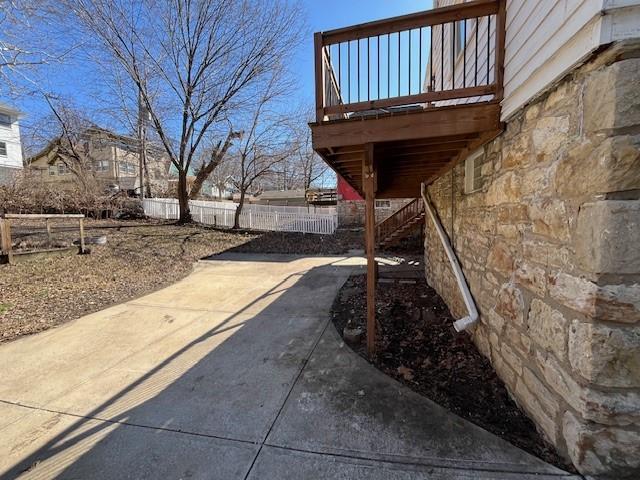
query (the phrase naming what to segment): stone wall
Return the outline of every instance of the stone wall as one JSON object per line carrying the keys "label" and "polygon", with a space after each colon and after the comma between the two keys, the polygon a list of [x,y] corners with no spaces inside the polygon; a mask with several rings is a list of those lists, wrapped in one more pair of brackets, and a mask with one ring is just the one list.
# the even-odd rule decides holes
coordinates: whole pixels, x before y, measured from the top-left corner
{"label": "stone wall", "polygon": [[[464,194],[464,165],[460,165],[430,186],[428,191],[457,253],[482,317],[471,333],[480,351],[487,356],[519,405],[529,414],[540,430],[582,473],[611,478],[640,478],[640,57],[637,46],[619,44],[608,49],[575,71],[508,122],[504,133],[484,148],[481,191]],[[425,232],[425,259],[427,280],[443,297],[457,318],[467,314],[443,249],[429,220]]]}
{"label": "stone wall", "polygon": [[[365,222],[365,200],[343,200],[339,199],[337,203],[338,222],[340,227],[363,227]],[[388,217],[412,200],[413,199],[390,199],[390,208],[375,208],[376,223],[380,222]]]}

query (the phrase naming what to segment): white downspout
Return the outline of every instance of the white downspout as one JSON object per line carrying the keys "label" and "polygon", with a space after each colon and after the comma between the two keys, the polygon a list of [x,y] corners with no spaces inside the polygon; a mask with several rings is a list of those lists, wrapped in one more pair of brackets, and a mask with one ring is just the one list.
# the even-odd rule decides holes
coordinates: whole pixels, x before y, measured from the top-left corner
{"label": "white downspout", "polygon": [[469,315],[454,322],[454,327],[457,332],[465,330],[478,321],[478,312],[465,278],[456,256],[450,244],[447,236],[435,213],[434,209],[429,200],[427,191],[423,182],[421,185],[421,194],[426,209],[435,227],[439,237],[448,257],[469,314]]}

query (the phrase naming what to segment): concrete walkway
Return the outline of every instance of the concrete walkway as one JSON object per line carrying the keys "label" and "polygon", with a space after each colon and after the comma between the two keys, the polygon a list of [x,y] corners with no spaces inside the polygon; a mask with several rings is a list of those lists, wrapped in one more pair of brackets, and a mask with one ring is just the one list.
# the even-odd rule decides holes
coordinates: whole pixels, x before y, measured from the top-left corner
{"label": "concrete walkway", "polygon": [[360,259],[227,254],[198,264],[194,273],[171,287],[68,323],[62,327],[0,346],[0,478],[148,479],[244,479],[519,479],[564,478],[568,475],[450,413],[379,372],[344,346],[329,319],[330,306],[339,288],[351,273],[362,268]]}

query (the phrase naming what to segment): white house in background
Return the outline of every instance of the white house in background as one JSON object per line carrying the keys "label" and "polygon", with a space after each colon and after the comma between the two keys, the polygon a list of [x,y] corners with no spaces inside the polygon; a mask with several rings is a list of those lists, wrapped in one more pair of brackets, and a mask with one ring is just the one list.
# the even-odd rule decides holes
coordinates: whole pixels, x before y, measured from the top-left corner
{"label": "white house in background", "polygon": [[0,103],[0,185],[10,181],[14,174],[23,168],[23,162],[22,149],[20,137],[19,120],[22,115],[19,111],[4,104]]}

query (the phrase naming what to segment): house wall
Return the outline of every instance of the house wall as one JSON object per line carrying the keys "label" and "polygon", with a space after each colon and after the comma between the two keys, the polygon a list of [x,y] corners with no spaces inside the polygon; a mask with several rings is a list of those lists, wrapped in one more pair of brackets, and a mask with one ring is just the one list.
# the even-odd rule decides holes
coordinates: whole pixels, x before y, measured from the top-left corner
{"label": "house wall", "polygon": [[18,119],[14,111],[1,109],[0,107],[0,113],[11,115],[13,120],[11,126],[0,125],[0,141],[6,143],[7,155],[0,155],[0,184],[6,183],[10,182],[16,172],[23,168],[23,162],[22,149],[20,137],[20,128]]}
{"label": "house wall", "polygon": [[[528,102],[586,59],[601,46],[611,42],[640,37],[640,0],[507,0],[505,54],[504,99],[502,103],[502,119],[507,120]],[[487,22],[485,18],[479,23],[478,60],[479,81],[486,84],[487,44]],[[472,21],[468,21],[467,40],[467,85],[473,85],[475,50],[475,28]],[[450,51],[451,39],[450,29],[445,28],[445,60],[444,64],[445,88],[451,83]],[[438,26],[434,30],[434,76],[440,78],[439,59],[441,38]],[[491,25],[490,32],[489,81],[494,81],[495,25]],[[462,86],[463,58],[458,58],[455,69],[457,85]],[[439,7],[463,2],[463,0],[437,0],[435,5]],[[463,101],[470,102],[484,99],[475,97]]]}
{"label": "house wall", "polygon": [[[481,190],[464,194],[464,164],[432,183],[428,191],[458,256],[480,312],[480,321],[470,332],[479,350],[488,358],[518,404],[528,413],[542,433],[584,473],[609,478],[640,478],[640,87],[640,46],[629,43],[614,45],[563,79],[556,87],[514,115],[501,136],[484,147]],[[431,223],[427,222],[425,237],[426,280],[444,298],[457,319],[467,314],[447,258]]]}

